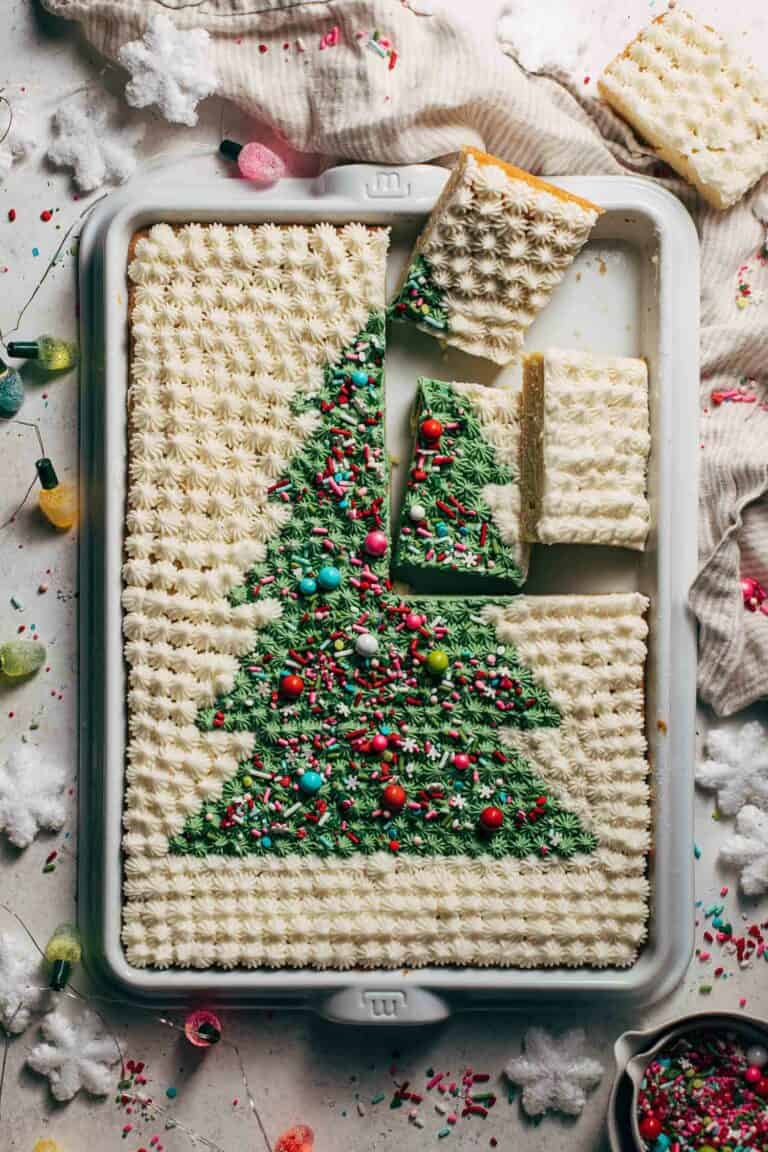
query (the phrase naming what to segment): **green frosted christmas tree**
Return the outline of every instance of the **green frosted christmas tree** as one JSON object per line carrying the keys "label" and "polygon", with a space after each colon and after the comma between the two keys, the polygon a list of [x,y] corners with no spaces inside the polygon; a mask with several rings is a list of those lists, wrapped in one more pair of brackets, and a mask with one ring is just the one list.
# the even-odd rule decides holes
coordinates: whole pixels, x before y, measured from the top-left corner
{"label": "green frosted christmas tree", "polygon": [[292,507],[291,519],[268,543],[265,556],[231,597],[236,605],[268,596],[280,601],[282,615],[256,633],[254,650],[241,660],[233,690],[197,717],[200,728],[254,732],[254,752],[224,786],[220,799],[204,804],[170,845],[174,853],[347,855],[385,850],[425,855],[568,856],[593,850],[596,840],[575,815],[556,802],[526,760],[500,739],[503,727],[558,726],[560,714],[511,647],[499,644],[493,628],[481,615],[485,600],[403,599],[392,590],[389,578],[388,464],[384,445],[383,383],[384,317],[373,314],[365,330],[326,372],[320,393],[296,400],[296,411],[316,410],[320,421],[269,496]]}

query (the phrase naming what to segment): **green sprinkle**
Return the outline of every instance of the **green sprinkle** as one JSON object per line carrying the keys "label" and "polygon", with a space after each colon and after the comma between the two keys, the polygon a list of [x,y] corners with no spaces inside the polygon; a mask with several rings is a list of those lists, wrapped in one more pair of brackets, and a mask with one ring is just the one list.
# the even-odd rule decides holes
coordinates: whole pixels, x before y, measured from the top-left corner
{"label": "green sprinkle", "polygon": [[378,1094],[371,1098],[370,1105],[376,1105],[382,1102],[385,1098],[385,1094],[381,1093],[382,1094]]}
{"label": "green sprinkle", "polygon": [[437,1132],[438,1139],[443,1139],[451,1134],[451,1129],[448,1125]]}
{"label": "green sprinkle", "polygon": [[701,858],[702,852],[700,847],[698,843],[694,843],[694,849],[693,847],[694,856],[697,860]]}

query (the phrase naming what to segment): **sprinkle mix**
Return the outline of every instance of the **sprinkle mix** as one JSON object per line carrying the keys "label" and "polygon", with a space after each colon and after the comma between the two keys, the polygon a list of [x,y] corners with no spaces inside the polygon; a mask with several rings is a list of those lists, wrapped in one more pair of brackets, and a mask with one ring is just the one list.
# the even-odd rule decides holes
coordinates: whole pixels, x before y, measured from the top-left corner
{"label": "sprinkle mix", "polygon": [[393,314],[424,324],[439,331],[448,330],[447,314],[443,302],[443,292],[434,282],[429,264],[423,256],[418,255],[409,266],[405,280],[396,300],[391,307]]}
{"label": "sprinkle mix", "polygon": [[638,1097],[638,1127],[646,1148],[652,1152],[714,1152],[719,1149],[743,1152],[759,1152],[768,1148],[768,1052],[760,1044],[747,1047],[738,1036],[710,1030],[703,1030],[675,1041],[649,1064]]}

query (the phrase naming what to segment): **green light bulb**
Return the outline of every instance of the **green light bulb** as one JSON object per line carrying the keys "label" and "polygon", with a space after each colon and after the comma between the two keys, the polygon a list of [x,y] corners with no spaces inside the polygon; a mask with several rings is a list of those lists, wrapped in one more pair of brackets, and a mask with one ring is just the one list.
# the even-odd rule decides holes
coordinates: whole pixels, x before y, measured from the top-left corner
{"label": "green light bulb", "polygon": [[59,991],[65,986],[70,977],[72,966],[80,962],[82,953],[80,938],[77,928],[73,923],[65,922],[58,926],[49,940],[45,950],[45,960],[52,965],[50,987],[54,990]]}
{"label": "green light bulb", "polygon": [[77,344],[44,334],[35,341],[12,341],[7,344],[8,355],[14,358],[34,359],[38,361],[42,367],[49,371],[62,371],[72,367],[77,363],[78,355]]}
{"label": "green light bulb", "polygon": [[30,675],[38,671],[46,659],[46,649],[44,645],[36,641],[12,640],[0,645],[0,672],[10,677],[18,677]]}

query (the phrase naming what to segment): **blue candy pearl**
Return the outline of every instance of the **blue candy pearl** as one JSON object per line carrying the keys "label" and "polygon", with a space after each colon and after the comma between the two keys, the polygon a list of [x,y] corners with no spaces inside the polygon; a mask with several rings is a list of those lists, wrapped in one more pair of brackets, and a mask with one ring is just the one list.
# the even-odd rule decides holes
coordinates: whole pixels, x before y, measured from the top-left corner
{"label": "blue candy pearl", "polygon": [[9,419],[16,415],[22,405],[24,398],[24,385],[20,374],[13,368],[9,368],[4,373],[0,374],[0,418]]}
{"label": "blue candy pearl", "polygon": [[339,587],[341,580],[341,574],[338,568],[329,565],[322,568],[318,573],[317,582],[323,591],[332,591]]}
{"label": "blue candy pearl", "polygon": [[323,777],[318,773],[314,771],[305,771],[299,779],[299,786],[302,791],[309,794],[317,793],[323,784]]}
{"label": "blue candy pearl", "polygon": [[302,595],[306,596],[310,596],[315,594],[317,590],[317,583],[315,579],[310,577],[303,577],[299,583],[299,590]]}
{"label": "blue candy pearl", "polygon": [[272,841],[270,837],[266,836],[262,836],[260,842],[263,848],[270,848],[272,845]]}
{"label": "blue candy pearl", "polygon": [[368,372],[358,369],[352,372],[351,376],[352,382],[356,385],[362,386],[368,384]]}
{"label": "blue candy pearl", "polygon": [[449,531],[448,526],[441,522],[436,525],[436,532],[439,537],[443,537],[447,536]]}

